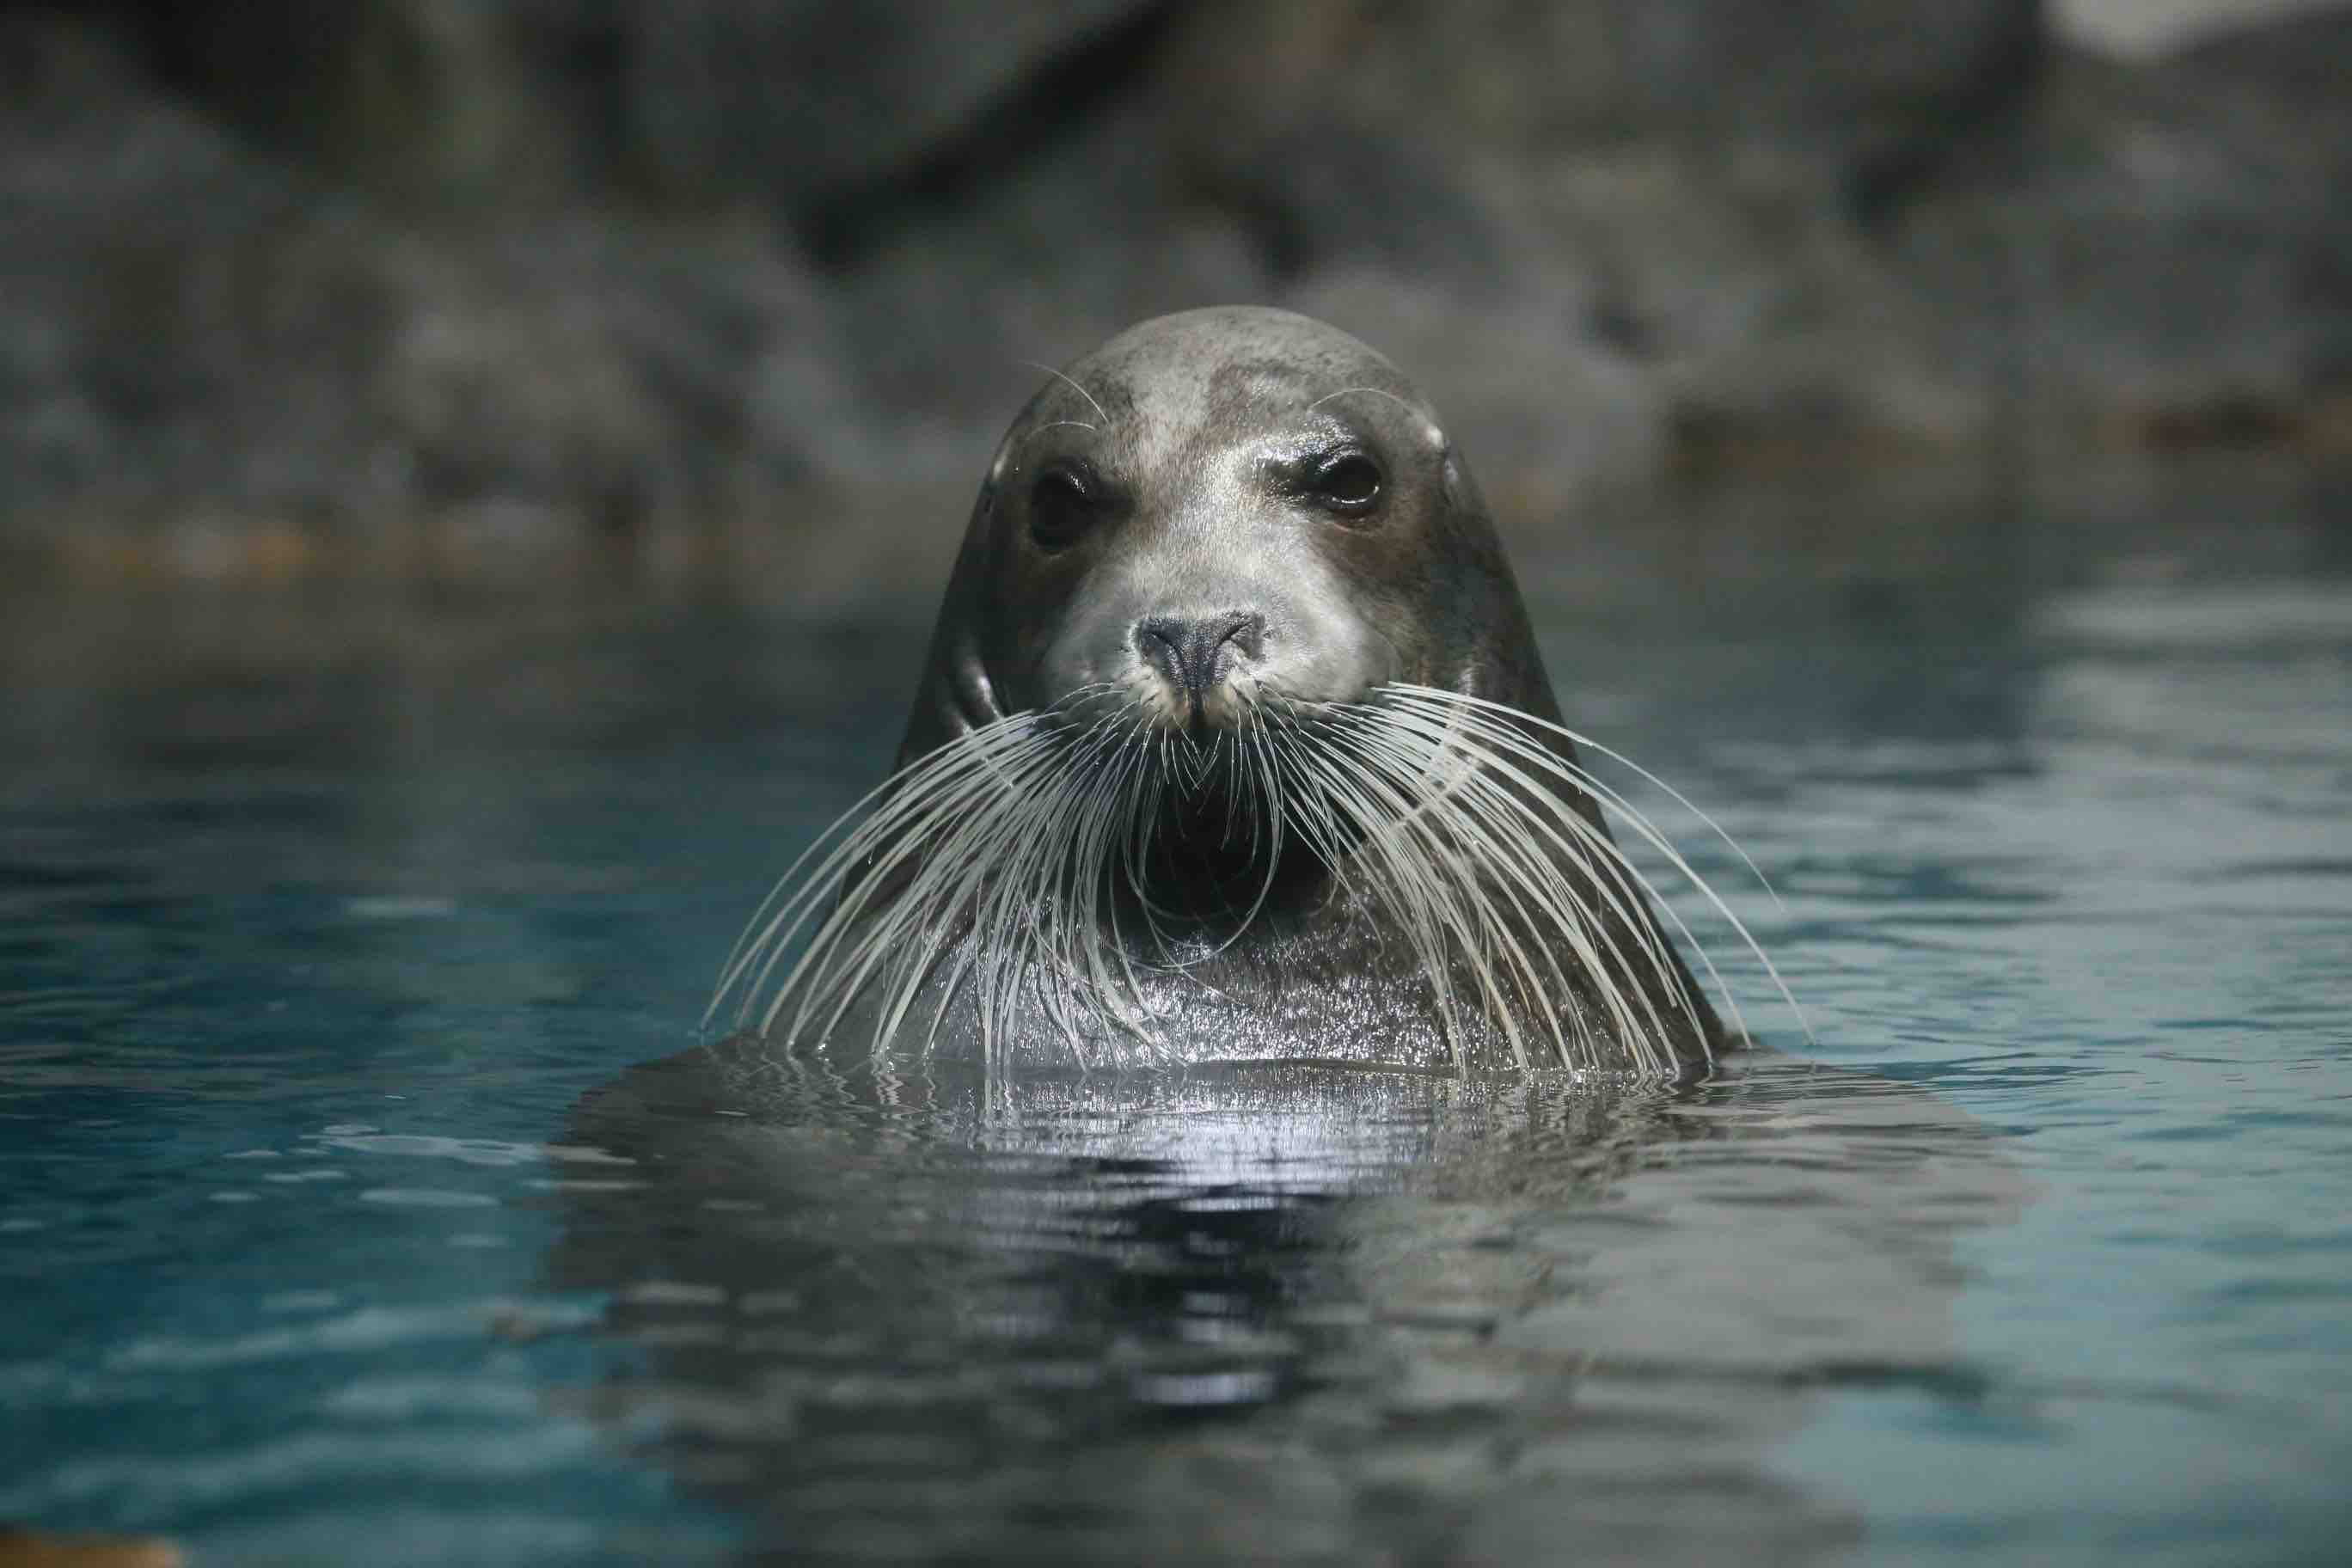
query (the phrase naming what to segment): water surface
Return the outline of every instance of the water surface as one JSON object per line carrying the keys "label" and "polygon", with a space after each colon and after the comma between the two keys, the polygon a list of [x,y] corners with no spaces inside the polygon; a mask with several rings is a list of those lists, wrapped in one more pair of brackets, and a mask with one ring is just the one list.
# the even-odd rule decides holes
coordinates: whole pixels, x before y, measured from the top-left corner
{"label": "water surface", "polygon": [[1875,493],[1685,500],[1620,533],[1520,540],[1521,572],[1570,719],[1664,773],[1738,836],[1780,893],[1776,905],[1689,823],[1683,838],[1772,950],[1806,1009],[1801,1026],[1748,964],[1727,975],[1767,1048],[1703,1085],[1644,1094],[1269,1070],[992,1094],[984,1084],[814,1082],[684,1052],[714,966],[772,874],[876,776],[894,744],[928,602],[827,616],[622,593],[589,605],[332,593],[9,602],[0,736],[0,1520],[173,1534],[202,1563],[694,1563],[761,1554],[1201,1561],[2329,1563],[2352,1523],[2352,542],[2340,480],[2171,475],[2033,501]]}

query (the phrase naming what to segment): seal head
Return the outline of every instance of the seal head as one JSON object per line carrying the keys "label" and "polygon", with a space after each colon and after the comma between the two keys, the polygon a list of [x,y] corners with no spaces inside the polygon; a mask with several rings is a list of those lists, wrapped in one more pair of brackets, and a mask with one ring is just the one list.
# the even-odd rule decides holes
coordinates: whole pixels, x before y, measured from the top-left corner
{"label": "seal head", "polygon": [[[756,921],[721,981],[780,1044],[901,1060],[944,1055],[1016,1066],[1307,1058],[1402,1068],[1669,1071],[1709,1057],[1724,1037],[1602,819],[1603,790],[1577,761],[1486,505],[1433,409],[1388,360],[1334,328],[1281,310],[1225,307],[1144,321],[1047,380],[995,452],[956,562],[896,772],[874,808],[785,883],[774,918]],[[802,934],[807,950],[778,987],[770,973]]]}
{"label": "seal head", "polygon": [[1517,594],[1481,501],[1433,410],[1393,365],[1358,341],[1308,318],[1268,309],[1218,308],[1159,318],[1131,329],[1048,382],[1012,426],[991,464],[947,597],[918,710],[898,760],[902,766],[968,728],[1086,693],[1073,718],[1129,701],[1155,727],[1233,729],[1254,696],[1273,689],[1303,701],[1356,700],[1391,679],[1458,688],[1520,707],[1544,686]]}

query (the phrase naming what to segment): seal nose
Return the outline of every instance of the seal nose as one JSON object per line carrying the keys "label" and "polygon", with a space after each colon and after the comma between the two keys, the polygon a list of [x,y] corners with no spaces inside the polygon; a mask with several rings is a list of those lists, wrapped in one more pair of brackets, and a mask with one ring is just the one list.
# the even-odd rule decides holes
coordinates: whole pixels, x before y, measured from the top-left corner
{"label": "seal nose", "polygon": [[1260,657],[1265,623],[1261,614],[1235,613],[1200,618],[1150,616],[1136,624],[1134,643],[1142,658],[1178,690],[1187,693],[1196,705],[1231,672],[1235,653],[1254,659]]}

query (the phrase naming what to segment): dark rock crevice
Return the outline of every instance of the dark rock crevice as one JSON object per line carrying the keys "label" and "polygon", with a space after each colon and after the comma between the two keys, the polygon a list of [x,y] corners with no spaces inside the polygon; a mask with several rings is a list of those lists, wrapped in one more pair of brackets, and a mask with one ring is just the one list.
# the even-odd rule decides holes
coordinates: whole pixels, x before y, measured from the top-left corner
{"label": "dark rock crevice", "polygon": [[828,272],[849,273],[919,216],[969,207],[1015,171],[1033,165],[1144,82],[1181,6],[1172,0],[1155,0],[1114,17],[1098,30],[1080,35],[977,110],[953,134],[917,152],[908,162],[814,191],[790,214],[790,220],[808,254]]}

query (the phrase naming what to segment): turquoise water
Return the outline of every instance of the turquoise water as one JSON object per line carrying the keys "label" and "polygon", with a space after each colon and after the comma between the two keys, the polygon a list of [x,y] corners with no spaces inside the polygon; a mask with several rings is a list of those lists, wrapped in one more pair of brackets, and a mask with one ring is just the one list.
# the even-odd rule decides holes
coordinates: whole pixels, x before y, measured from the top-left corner
{"label": "turquoise water", "polygon": [[678,1064],[712,973],[771,875],[873,779],[894,744],[922,605],[820,617],[649,600],[564,613],[522,604],[175,595],[135,605],[11,602],[0,738],[0,1521],[173,1535],[201,1563],[625,1563],[868,1555],[1184,1561],[2336,1563],[2352,1513],[2352,531],[2343,483],[2305,475],[2151,483],[2031,506],[1884,497],[1692,504],[1632,542],[1522,541],[1520,568],[1570,716],[1705,804],[1771,878],[1778,904],[1687,821],[1680,836],[1772,951],[1806,1012],[1801,1026],[1748,964],[1726,973],[1768,1049],[1714,1083],[1653,1096],[1270,1075],[1051,1089],[1015,1103],[949,1081],[897,1099]]}

